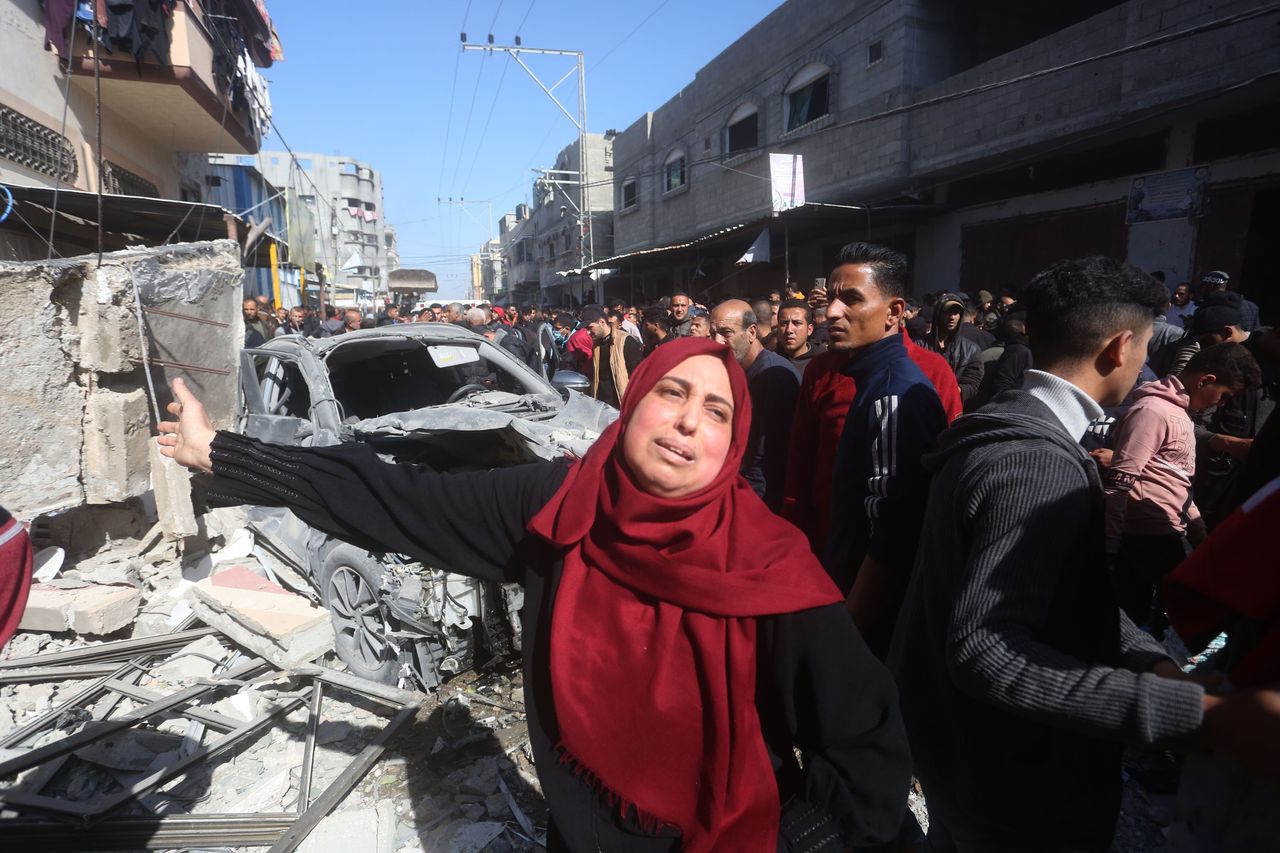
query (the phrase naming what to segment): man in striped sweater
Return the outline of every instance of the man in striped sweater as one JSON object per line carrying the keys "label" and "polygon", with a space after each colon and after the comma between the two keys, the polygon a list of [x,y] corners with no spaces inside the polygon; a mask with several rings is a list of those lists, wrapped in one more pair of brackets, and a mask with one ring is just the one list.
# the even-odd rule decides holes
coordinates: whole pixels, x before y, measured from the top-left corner
{"label": "man in striped sweater", "polygon": [[1105,503],[1096,465],[1079,444],[1091,421],[1127,395],[1145,359],[1154,312],[1164,299],[1163,288],[1138,270],[1104,257],[1058,262],[1036,276],[1022,294],[1036,370],[1029,370],[1022,390],[1009,390],[947,431],[927,465],[933,472],[920,547],[890,652],[916,768],[929,807],[931,848],[968,850],[1107,851],[1114,831],[1121,795],[1120,759],[1124,743],[1165,749],[1202,743],[1228,750],[1260,733],[1247,712],[1254,696],[1214,697],[1187,679],[1157,643],[1120,611],[1107,573],[1104,542]]}

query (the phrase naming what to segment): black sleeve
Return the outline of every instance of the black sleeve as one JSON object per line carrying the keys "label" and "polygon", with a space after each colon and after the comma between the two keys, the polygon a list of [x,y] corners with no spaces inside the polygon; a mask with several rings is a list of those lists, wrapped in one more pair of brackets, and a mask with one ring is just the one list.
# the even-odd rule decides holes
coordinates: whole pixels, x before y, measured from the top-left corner
{"label": "black sleeve", "polygon": [[624,340],[623,351],[624,362],[628,376],[632,374],[639,364],[643,357],[643,353],[641,345],[628,334]]}
{"label": "black sleeve", "polygon": [[[956,376],[961,393],[962,400],[967,403],[977,394],[981,386],[984,369],[980,350],[971,342],[966,342],[970,345],[965,355]],[[956,344],[959,347],[961,339],[957,339]]]}
{"label": "black sleeve", "polygon": [[804,769],[793,778],[779,782],[784,806],[782,833],[788,849],[809,849],[788,835],[792,825],[812,829],[822,821],[801,818],[808,811],[826,815],[846,847],[860,847],[894,841],[903,821],[912,766],[905,730],[898,708],[896,687],[886,667],[872,655],[841,603],[760,620],[760,671],[758,704],[765,735],[777,763],[794,767],[792,744],[802,750]]}
{"label": "black sleeve", "polygon": [[486,471],[441,474],[423,466],[383,462],[370,446],[357,444],[318,448],[292,448],[266,444],[232,433],[219,431],[212,444],[213,477],[207,494],[213,505],[253,504],[288,508],[308,524],[342,540],[377,553],[398,553],[457,573],[494,581],[522,581],[512,559],[533,515],[548,501],[568,471],[567,459]]}

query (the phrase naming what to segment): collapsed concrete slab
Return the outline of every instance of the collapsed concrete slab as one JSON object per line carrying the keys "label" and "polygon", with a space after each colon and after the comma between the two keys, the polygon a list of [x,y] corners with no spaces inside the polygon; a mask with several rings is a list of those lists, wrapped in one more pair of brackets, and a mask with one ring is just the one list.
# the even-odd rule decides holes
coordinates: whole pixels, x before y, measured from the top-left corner
{"label": "collapsed concrete slab", "polygon": [[20,630],[59,632],[70,630],[82,634],[96,635],[109,634],[129,626],[137,615],[141,601],[141,593],[132,587],[89,584],[66,584],[62,585],[38,583],[31,587],[26,609],[19,626]]}
{"label": "collapsed concrete slab", "polygon": [[243,647],[282,667],[291,668],[311,661],[333,649],[335,637],[328,612],[305,598],[257,575],[242,566],[232,566],[192,585],[187,594],[187,599],[196,615],[209,626],[214,627]]}
{"label": "collapsed concrete slab", "polygon": [[[168,380],[181,376],[202,399],[216,426],[228,427],[234,422],[243,321],[239,308],[243,278],[239,248],[233,240],[129,250],[103,255],[39,262],[0,262],[0,359],[9,404],[0,408],[0,503],[22,520],[91,504],[117,503],[150,490],[146,443],[153,429],[154,411],[169,402]],[[149,362],[156,399],[150,399],[145,364]]]}

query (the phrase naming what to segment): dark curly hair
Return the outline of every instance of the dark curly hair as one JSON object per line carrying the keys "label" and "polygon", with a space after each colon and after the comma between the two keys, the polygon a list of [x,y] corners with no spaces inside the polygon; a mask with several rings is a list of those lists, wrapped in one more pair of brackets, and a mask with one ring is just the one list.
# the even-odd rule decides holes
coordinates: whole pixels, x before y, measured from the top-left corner
{"label": "dark curly hair", "polygon": [[1150,327],[1166,296],[1165,287],[1137,268],[1108,257],[1093,256],[1083,258],[1058,261],[1035,275],[1021,294],[1020,305],[1027,314],[1027,334],[1036,366],[1042,368],[1092,358],[1108,338],[1128,328],[1136,332]]}

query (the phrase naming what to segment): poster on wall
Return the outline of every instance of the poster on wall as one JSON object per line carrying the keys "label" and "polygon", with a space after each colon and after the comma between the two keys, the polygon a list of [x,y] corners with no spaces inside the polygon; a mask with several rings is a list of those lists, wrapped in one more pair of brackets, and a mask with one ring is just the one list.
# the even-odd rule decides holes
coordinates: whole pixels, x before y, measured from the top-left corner
{"label": "poster on wall", "polygon": [[1209,168],[1202,166],[1151,174],[1133,178],[1128,196],[1126,223],[1130,224],[1189,218],[1199,215],[1203,198],[1203,191],[1208,178]]}
{"label": "poster on wall", "polygon": [[774,153],[770,153],[769,158],[772,199],[772,209],[775,214],[798,207],[804,206],[806,202],[804,180],[803,156]]}

